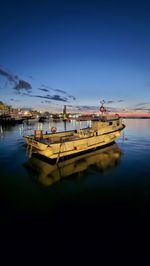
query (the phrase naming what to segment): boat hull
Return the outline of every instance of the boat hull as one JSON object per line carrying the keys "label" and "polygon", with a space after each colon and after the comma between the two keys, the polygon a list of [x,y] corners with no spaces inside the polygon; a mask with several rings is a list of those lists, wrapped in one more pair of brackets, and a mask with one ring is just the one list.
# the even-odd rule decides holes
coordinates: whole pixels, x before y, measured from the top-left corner
{"label": "boat hull", "polygon": [[70,156],[74,156],[80,153],[103,147],[112,143],[120,136],[121,132],[121,130],[123,130],[125,126],[123,124],[122,127],[118,128],[117,130],[105,133],[98,136],[95,135],[87,137],[82,136],[81,138],[74,139],[67,141],[63,141],[63,137],[61,142],[56,143],[58,142],[48,144],[48,142],[37,141],[32,139],[29,137],[25,137],[26,142],[27,144],[32,146],[33,148],[33,152],[35,152],[41,155],[50,159],[56,159],[57,161],[62,157]]}

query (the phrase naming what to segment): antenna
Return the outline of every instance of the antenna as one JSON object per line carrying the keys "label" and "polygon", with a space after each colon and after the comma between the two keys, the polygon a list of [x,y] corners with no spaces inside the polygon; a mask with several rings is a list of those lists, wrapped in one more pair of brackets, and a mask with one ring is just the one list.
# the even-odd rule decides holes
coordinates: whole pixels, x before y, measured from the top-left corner
{"label": "antenna", "polygon": [[100,101],[101,104],[100,109],[99,109],[102,114],[106,112],[106,108],[103,106],[105,102],[105,100]]}
{"label": "antenna", "polygon": [[105,102],[105,100],[101,100],[103,101],[100,101],[101,105],[103,106]]}

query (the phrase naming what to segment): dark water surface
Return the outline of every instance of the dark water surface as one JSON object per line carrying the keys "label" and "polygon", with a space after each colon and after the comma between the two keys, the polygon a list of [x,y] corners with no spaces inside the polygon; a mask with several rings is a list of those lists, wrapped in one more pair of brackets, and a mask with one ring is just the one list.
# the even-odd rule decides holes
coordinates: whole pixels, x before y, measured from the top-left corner
{"label": "dark water surface", "polygon": [[74,128],[83,124],[73,122],[64,124],[60,123],[55,124],[51,122],[47,123],[31,125],[18,125],[10,127],[0,128],[0,194],[1,226],[9,227],[13,226],[35,230],[42,230],[44,233],[49,232],[70,230],[71,235],[76,228],[84,232],[87,237],[90,232],[94,234],[102,236],[110,234],[116,237],[130,236],[134,234],[134,240],[141,236],[146,234],[149,227],[150,197],[150,119],[129,119],[124,121],[126,127],[120,138],[116,142],[116,144],[101,150],[89,153],[61,163],[58,166],[49,164],[36,158],[28,159],[22,135],[33,131],[35,127],[50,131],[51,126],[56,125],[58,130]]}

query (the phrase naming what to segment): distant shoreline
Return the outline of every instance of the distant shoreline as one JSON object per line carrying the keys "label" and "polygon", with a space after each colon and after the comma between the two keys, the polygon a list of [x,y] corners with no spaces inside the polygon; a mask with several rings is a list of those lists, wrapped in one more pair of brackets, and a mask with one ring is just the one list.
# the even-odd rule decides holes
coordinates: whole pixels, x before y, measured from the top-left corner
{"label": "distant shoreline", "polygon": [[120,116],[120,118],[131,119],[150,119],[150,117],[130,117]]}

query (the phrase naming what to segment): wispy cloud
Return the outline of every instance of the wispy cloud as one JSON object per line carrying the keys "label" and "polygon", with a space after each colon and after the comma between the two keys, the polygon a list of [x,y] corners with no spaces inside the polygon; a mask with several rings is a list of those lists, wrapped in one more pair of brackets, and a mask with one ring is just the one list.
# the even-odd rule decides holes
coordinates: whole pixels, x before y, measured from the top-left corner
{"label": "wispy cloud", "polygon": [[138,107],[139,106],[141,106],[141,107],[146,105],[149,104],[150,104],[150,102],[141,102],[135,105],[136,106]]}
{"label": "wispy cloud", "polygon": [[4,77],[10,82],[16,83],[18,79],[18,76],[17,75],[13,75],[6,70],[1,67],[0,68],[0,75]]}
{"label": "wispy cloud", "polygon": [[107,104],[114,103],[123,102],[123,100],[121,98],[120,100],[115,100],[117,101],[114,100],[110,100],[104,102]]}
{"label": "wispy cloud", "polygon": [[105,102],[109,104],[110,103],[114,103],[116,101],[110,100],[109,101]]}
{"label": "wispy cloud", "polygon": [[59,89],[53,89],[54,91],[59,92],[65,94],[66,94],[68,93],[64,91]]}
{"label": "wispy cloud", "polygon": [[46,100],[43,102],[47,103],[51,103],[51,101]]}
{"label": "wispy cloud", "polygon": [[27,96],[32,97],[39,98],[51,100],[57,101],[68,102],[68,99],[64,97],[62,97],[59,95],[49,95],[49,94],[44,96],[42,95],[36,95],[25,93],[23,93],[21,94]]}
{"label": "wispy cloud", "polygon": [[[50,93],[52,94],[42,95],[35,95],[31,94],[32,89],[32,85],[27,81],[21,78],[17,75],[12,74],[12,73],[4,68],[5,67],[0,66],[0,76],[2,76],[5,80],[5,85],[0,87],[8,87],[8,85],[21,96],[21,95],[25,95],[31,97],[41,98],[49,100],[56,101],[68,102],[71,100],[76,100],[76,98],[65,91],[61,89],[55,89],[49,86],[42,84],[40,88],[37,88],[44,93],[52,92]],[[29,78],[32,79],[32,77],[30,74]],[[23,94],[24,93],[26,94]]]}
{"label": "wispy cloud", "polygon": [[82,105],[84,106],[80,105],[78,106],[74,106],[76,109],[82,111],[80,110],[85,111],[98,111],[99,110],[97,106],[92,106]]}
{"label": "wispy cloud", "polygon": [[[74,106],[75,109],[79,111],[86,112],[94,112],[98,113],[99,111],[99,106],[94,106],[82,105],[84,106],[80,105],[78,106]],[[122,111],[122,108],[110,107],[106,107],[106,111],[109,112],[117,112]]]}
{"label": "wispy cloud", "polygon": [[148,107],[140,107],[138,108],[139,107],[136,108],[131,109],[134,111],[147,111],[145,112],[150,111],[150,106]]}
{"label": "wispy cloud", "polygon": [[49,89],[44,88],[40,88],[38,89],[45,92],[49,92]]}
{"label": "wispy cloud", "polygon": [[[13,89],[18,90],[16,91],[25,90],[27,91],[32,89],[32,88],[31,84],[26,81],[19,78],[18,75],[15,75],[6,70],[2,67],[0,67],[0,76],[4,77],[6,80],[7,81],[11,84],[11,86],[13,82]],[[6,86],[7,84],[7,83],[6,81]]]}
{"label": "wispy cloud", "polygon": [[64,97],[62,97],[59,95],[52,95],[54,96],[48,95],[44,96],[38,95],[36,95],[36,97],[41,98],[48,99],[56,101],[59,101],[68,102],[68,99]]}
{"label": "wispy cloud", "polygon": [[137,112],[141,111],[148,112],[150,111],[150,102],[140,102],[132,106],[127,108],[128,110]]}
{"label": "wispy cloud", "polygon": [[18,80],[18,82],[15,86],[14,88],[15,90],[19,90],[19,91],[23,89],[27,90],[27,91],[32,89],[32,88],[31,84],[23,80]]}
{"label": "wispy cloud", "polygon": [[10,101],[18,102],[21,101],[13,98],[11,98]]}
{"label": "wispy cloud", "polygon": [[40,85],[44,88],[50,89],[48,90],[53,90],[53,88],[47,85],[42,84]]}
{"label": "wispy cloud", "polygon": [[141,107],[137,108],[133,108],[132,110],[137,111],[145,111],[150,109],[150,108],[145,108],[143,107],[139,108]]}
{"label": "wispy cloud", "polygon": [[76,97],[75,97],[71,95],[69,95],[68,98],[75,100],[76,100]]}
{"label": "wispy cloud", "polygon": [[60,89],[55,89],[49,86],[45,86],[47,85],[42,84],[42,88],[43,87],[45,88],[40,90],[47,91],[45,90],[49,91],[52,90],[50,91],[58,92],[62,94],[65,94],[65,96],[73,100],[76,100],[76,96],[75,98],[74,96],[69,94],[65,91]]}

